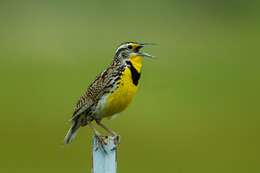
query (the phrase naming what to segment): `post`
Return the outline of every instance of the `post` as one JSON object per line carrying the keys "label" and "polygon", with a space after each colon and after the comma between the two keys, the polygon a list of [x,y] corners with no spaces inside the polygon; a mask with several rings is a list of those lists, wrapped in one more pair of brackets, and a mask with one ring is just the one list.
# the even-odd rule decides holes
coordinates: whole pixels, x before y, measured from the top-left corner
{"label": "post", "polygon": [[103,150],[101,149],[99,144],[98,143],[96,138],[94,136],[93,139],[92,160],[92,173],[116,173],[117,164],[116,161],[116,148],[115,141],[117,137],[107,136],[109,137],[105,137],[106,145],[105,144]]}

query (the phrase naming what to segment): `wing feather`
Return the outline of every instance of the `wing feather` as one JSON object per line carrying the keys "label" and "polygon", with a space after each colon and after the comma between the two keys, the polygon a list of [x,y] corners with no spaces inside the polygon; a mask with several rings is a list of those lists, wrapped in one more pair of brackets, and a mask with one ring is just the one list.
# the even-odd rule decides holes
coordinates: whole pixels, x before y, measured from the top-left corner
{"label": "wing feather", "polygon": [[76,105],[73,113],[72,118],[73,119],[83,113],[98,102],[100,97],[101,97],[111,83],[112,75],[114,74],[113,71],[115,71],[114,65],[112,64],[104,71],[99,75],[96,78],[88,88],[85,93],[81,96]]}

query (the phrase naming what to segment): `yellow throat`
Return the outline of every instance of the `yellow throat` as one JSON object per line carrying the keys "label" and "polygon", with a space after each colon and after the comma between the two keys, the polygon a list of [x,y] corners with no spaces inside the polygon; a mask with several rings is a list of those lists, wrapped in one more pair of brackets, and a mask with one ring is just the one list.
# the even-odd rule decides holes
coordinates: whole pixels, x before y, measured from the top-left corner
{"label": "yellow throat", "polygon": [[135,56],[130,56],[129,61],[130,59],[130,63],[128,63],[129,66],[125,69],[121,76],[121,79],[119,84],[117,88],[112,94],[108,96],[107,101],[107,103],[105,107],[104,114],[105,117],[109,117],[124,110],[129,104],[136,93],[139,85],[138,86],[142,67],[142,59],[144,59],[140,56]]}
{"label": "yellow throat", "polygon": [[133,56],[129,56],[131,57],[129,58],[131,63],[132,63],[135,69],[140,73],[141,73],[142,65],[143,57],[139,56],[135,56],[137,55]]}

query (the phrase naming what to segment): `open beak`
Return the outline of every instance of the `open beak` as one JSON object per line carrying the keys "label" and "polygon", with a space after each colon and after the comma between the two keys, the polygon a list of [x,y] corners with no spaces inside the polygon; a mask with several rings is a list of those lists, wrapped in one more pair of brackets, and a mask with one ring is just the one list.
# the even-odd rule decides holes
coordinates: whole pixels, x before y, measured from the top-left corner
{"label": "open beak", "polygon": [[139,43],[139,46],[137,48],[137,53],[141,56],[149,58],[155,58],[155,56],[154,56],[142,51],[139,51],[139,50],[147,45],[157,45],[154,43]]}

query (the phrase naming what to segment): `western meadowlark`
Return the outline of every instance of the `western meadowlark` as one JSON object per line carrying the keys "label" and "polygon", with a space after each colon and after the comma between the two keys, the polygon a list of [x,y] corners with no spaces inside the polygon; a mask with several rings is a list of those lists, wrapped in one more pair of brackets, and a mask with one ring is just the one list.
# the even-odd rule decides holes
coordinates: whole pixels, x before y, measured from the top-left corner
{"label": "western meadowlark", "polygon": [[108,118],[124,110],[128,106],[136,92],[137,91],[142,67],[142,61],[144,57],[154,57],[144,52],[142,52],[139,50],[150,43],[127,42],[121,44],[117,49],[115,55],[111,64],[99,75],[96,78],[91,84],[86,91],[83,96],[81,96],[76,105],[71,121],[72,125],[67,134],[64,141],[66,145],[73,139],[79,127],[87,125],[92,128],[98,140],[102,143],[102,136],[92,125],[91,123],[94,119],[98,125],[106,130],[110,134],[114,136],[117,135],[116,133],[105,126],[101,121],[103,118],[108,117]]}

